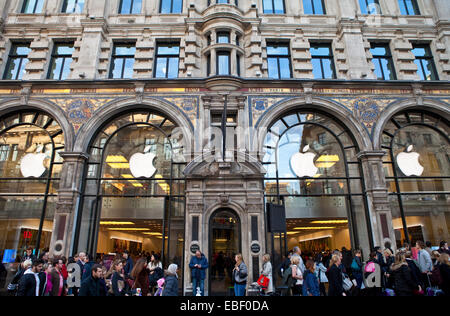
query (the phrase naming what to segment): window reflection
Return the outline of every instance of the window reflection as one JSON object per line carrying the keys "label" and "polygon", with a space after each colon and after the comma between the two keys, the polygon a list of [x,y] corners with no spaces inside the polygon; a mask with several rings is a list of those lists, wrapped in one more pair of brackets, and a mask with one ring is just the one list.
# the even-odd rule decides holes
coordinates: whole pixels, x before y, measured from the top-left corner
{"label": "window reflection", "polygon": [[[343,126],[324,114],[312,112],[293,112],[285,115],[272,124],[266,135],[263,162],[267,172],[265,178],[265,196],[267,202],[282,203],[286,206],[287,230],[287,240],[288,246],[302,244],[302,251],[314,256],[314,251],[318,249],[352,247],[352,241],[358,240],[358,246],[370,248],[368,235],[365,229],[365,207],[363,201],[362,181],[359,163],[357,157],[357,148],[349,133]],[[362,223],[358,230],[350,231],[349,220]],[[348,218],[348,214],[353,214],[352,219]]]}
{"label": "window reflection", "polygon": [[[34,112],[22,112],[12,114],[0,120],[0,124],[3,128],[0,132],[0,257],[7,270],[7,285],[15,274],[17,267],[15,261],[20,262],[25,253],[25,249],[29,247],[35,248],[34,252],[37,256],[44,250],[49,248],[52,234],[57,195],[59,187],[59,178],[62,165],[62,159],[56,152],[64,150],[64,136],[58,123],[52,118],[42,113]],[[41,154],[44,159],[33,160],[25,157],[36,157]],[[42,174],[34,174],[33,172],[39,169],[43,170]],[[30,173],[30,175],[24,175],[24,170]],[[42,230],[38,229],[42,224]]]}
{"label": "window reflection", "polygon": [[[393,210],[393,223],[396,234],[397,245],[400,246],[407,241],[414,243],[418,240],[428,241],[432,242],[433,246],[437,246],[441,240],[447,240],[449,236],[448,230],[450,226],[449,218],[450,212],[449,196],[445,193],[450,192],[450,151],[448,133],[448,122],[444,119],[425,113],[410,113],[406,112],[395,115],[386,126],[383,137],[383,148],[387,150],[390,158],[385,159],[384,166],[389,191],[391,195],[391,206]],[[403,215],[408,227],[403,227],[402,220]]]}

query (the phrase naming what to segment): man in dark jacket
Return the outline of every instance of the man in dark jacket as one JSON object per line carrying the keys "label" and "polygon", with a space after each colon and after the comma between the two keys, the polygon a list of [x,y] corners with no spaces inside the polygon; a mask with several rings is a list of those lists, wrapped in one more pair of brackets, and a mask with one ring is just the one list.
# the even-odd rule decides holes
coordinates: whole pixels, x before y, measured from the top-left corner
{"label": "man in dark jacket", "polygon": [[102,270],[102,266],[98,264],[94,264],[91,271],[91,275],[87,278],[82,281],[79,293],[79,296],[101,296],[102,292],[100,281],[103,272]]}
{"label": "man in dark jacket", "polygon": [[130,275],[134,265],[133,261],[129,255],[129,253],[126,249],[123,254],[123,258],[126,260],[126,264],[124,266],[124,274],[126,278],[130,278]]}
{"label": "man in dark jacket", "polygon": [[87,254],[85,258],[85,263],[83,267],[81,280],[82,281],[89,277],[91,274],[91,270],[94,264],[93,259],[93,258],[91,255]]}
{"label": "man in dark jacket", "polygon": [[33,263],[31,268],[28,269],[20,279],[18,289],[17,296],[41,296],[41,281],[39,277],[39,273],[40,273],[43,267],[44,262],[40,259],[36,259]]}
{"label": "man in dark jacket", "polygon": [[191,270],[192,274],[193,293],[194,297],[197,293],[197,288],[200,288],[201,296],[204,296],[204,282],[206,275],[206,270],[208,267],[208,262],[205,256],[198,249],[195,255],[191,258],[189,266]]}

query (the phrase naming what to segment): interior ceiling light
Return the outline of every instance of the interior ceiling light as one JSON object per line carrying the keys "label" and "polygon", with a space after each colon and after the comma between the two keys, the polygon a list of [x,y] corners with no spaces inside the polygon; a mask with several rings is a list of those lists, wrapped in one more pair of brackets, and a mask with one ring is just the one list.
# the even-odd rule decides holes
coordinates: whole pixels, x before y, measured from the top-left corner
{"label": "interior ceiling light", "polygon": [[151,229],[147,228],[108,228],[108,230],[115,231],[148,231]]}
{"label": "interior ceiling light", "polygon": [[297,227],[293,229],[296,230],[321,230],[330,229],[334,229],[337,227],[327,227],[323,226],[321,227]]}
{"label": "interior ceiling light", "polygon": [[336,163],[340,161],[340,159],[338,155],[321,155],[317,160],[315,164],[317,168],[323,168],[327,169],[333,167]]}
{"label": "interior ceiling light", "polygon": [[[167,183],[166,181],[162,180],[157,180],[157,182],[162,189],[167,193],[165,194],[170,194],[170,187]],[[163,178],[162,175],[157,174],[155,177],[157,179],[161,179]]]}
{"label": "interior ceiling light", "polygon": [[127,159],[124,156],[120,155],[109,155],[106,160],[106,162],[111,168],[116,169],[129,169],[130,166]]}
{"label": "interior ceiling light", "polygon": [[[143,187],[143,185],[136,180],[127,180],[135,187]],[[121,176],[124,178],[129,179],[133,179],[134,177],[130,174],[122,174]]]}
{"label": "interior ceiling light", "polygon": [[321,220],[317,221],[312,221],[311,224],[347,224],[348,222],[348,220]]}
{"label": "interior ceiling light", "polygon": [[135,225],[135,223],[131,222],[127,222],[111,221],[102,221],[101,220],[100,225],[113,225],[111,226],[116,225]]}

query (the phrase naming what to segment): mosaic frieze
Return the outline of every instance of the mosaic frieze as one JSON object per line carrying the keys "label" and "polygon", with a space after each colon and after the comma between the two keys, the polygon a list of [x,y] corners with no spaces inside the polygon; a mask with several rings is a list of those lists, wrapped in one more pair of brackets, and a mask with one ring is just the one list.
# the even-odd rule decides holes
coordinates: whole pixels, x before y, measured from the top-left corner
{"label": "mosaic frieze", "polygon": [[69,121],[73,126],[76,134],[81,127],[81,126],[89,120],[97,110],[106,104],[112,101],[114,99],[102,99],[82,98],[77,99],[49,99],[63,109],[66,113]]}
{"label": "mosaic frieze", "polygon": [[277,104],[290,98],[285,96],[277,96],[273,97],[249,97],[249,101],[250,105],[249,109],[250,111],[250,126],[254,126],[264,113],[268,110],[273,106]]}

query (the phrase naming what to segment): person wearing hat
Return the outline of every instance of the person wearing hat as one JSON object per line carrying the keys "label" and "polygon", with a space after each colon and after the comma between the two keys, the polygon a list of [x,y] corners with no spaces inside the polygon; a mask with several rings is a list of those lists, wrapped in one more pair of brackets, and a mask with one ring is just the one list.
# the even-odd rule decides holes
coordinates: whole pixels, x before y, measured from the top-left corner
{"label": "person wearing hat", "polygon": [[162,296],[178,296],[178,280],[177,271],[178,267],[176,264],[172,264],[168,267],[167,271],[167,275],[165,279],[165,284],[164,289],[162,293]]}

